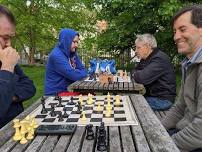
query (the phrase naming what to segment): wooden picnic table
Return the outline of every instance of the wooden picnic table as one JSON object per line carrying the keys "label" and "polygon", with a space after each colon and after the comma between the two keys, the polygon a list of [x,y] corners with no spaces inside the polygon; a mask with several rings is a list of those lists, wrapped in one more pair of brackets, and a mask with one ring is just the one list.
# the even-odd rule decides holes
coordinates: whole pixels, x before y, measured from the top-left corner
{"label": "wooden picnic table", "polygon": [[[151,109],[142,95],[133,94],[129,96],[133,106],[139,124],[135,126],[120,126],[106,127],[108,151],[113,152],[151,152],[178,152],[178,149],[165,129],[162,125],[159,120]],[[37,135],[34,139],[23,145],[18,142],[12,140],[14,132],[13,123],[11,122],[0,130],[0,152],[19,152],[23,151],[28,152],[51,152],[49,151],[58,152],[62,152],[66,151],[71,152],[87,152],[96,151],[96,140],[86,140],[86,132],[85,127],[77,127],[76,131],[71,135],[57,135],[41,136]],[[17,117],[20,119],[24,118],[37,107],[40,103],[40,99],[36,102]],[[94,131],[96,130],[96,127],[93,127]]]}
{"label": "wooden picnic table", "polygon": [[132,94],[137,93],[135,94],[140,94],[144,95],[146,91],[143,85],[135,82],[134,79],[131,79],[131,82],[118,82],[106,83],[102,83],[98,81],[85,81],[85,79],[83,80],[77,81],[68,86],[68,90],[71,91],[85,93],[98,92],[103,93],[105,94],[109,92],[115,94]]}

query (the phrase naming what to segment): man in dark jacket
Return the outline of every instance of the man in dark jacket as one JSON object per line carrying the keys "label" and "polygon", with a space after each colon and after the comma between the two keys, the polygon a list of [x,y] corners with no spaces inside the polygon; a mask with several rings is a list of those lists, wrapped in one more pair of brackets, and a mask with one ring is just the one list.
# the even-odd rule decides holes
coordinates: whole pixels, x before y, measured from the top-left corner
{"label": "man in dark jacket", "polygon": [[176,95],[176,86],[175,75],[173,67],[169,60],[169,57],[163,52],[157,48],[157,44],[156,40],[154,36],[150,34],[144,34],[142,35],[137,35],[137,38],[135,42],[136,48],[136,52],[137,56],[141,59],[140,62],[135,68],[132,73],[132,76],[137,83],[140,83],[144,85],[146,89],[146,92],[145,97],[147,101],[153,110],[165,110],[170,108],[171,107]]}
{"label": "man in dark jacket", "polygon": [[15,28],[16,24],[15,19],[13,15],[8,9],[1,5],[0,6],[0,107],[1,105],[0,112],[0,128],[2,127],[24,110],[23,109],[22,101],[26,100],[33,96],[35,94],[36,90],[34,86],[32,81],[26,76],[17,64],[18,60],[19,60],[19,56],[15,49],[11,46],[11,39],[15,34]]}

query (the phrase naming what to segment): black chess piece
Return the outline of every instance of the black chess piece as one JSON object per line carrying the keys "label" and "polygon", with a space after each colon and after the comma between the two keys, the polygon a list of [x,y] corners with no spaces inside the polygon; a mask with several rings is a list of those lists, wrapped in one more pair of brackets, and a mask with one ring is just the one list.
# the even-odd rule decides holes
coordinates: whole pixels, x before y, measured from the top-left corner
{"label": "black chess piece", "polygon": [[70,105],[75,105],[76,103],[75,104],[73,100],[75,99],[72,97],[71,97],[69,102],[67,103]]}
{"label": "black chess piece", "polygon": [[79,105],[78,104],[76,105],[77,109],[76,113],[79,114],[81,114],[81,109]]}
{"label": "black chess piece", "polygon": [[54,101],[55,100],[59,100],[59,96],[57,92],[55,95]]}
{"label": "black chess piece", "polygon": [[46,108],[45,107],[45,102],[42,102],[42,107],[41,114],[46,114],[48,112]]}
{"label": "black chess piece", "polygon": [[93,80],[96,81],[97,80],[96,75],[97,74],[93,74]]}
{"label": "black chess piece", "polygon": [[56,115],[55,110],[54,112],[55,108],[54,105],[51,105],[51,112],[50,113],[51,117],[55,117]]}
{"label": "black chess piece", "polygon": [[99,128],[99,134],[106,136],[106,132],[104,122],[101,122],[101,124]]}
{"label": "black chess piece", "polygon": [[45,99],[46,99],[43,95],[41,98],[41,102],[42,104],[45,103]]}
{"label": "black chess piece", "polygon": [[92,73],[89,77],[89,80],[93,80],[94,77]]}
{"label": "black chess piece", "polygon": [[64,111],[63,118],[68,118],[69,115],[68,115],[66,111],[67,111],[67,107],[64,107],[63,109]]}
{"label": "black chess piece", "polygon": [[79,114],[81,114],[82,110],[82,107],[80,102],[78,102],[77,106],[76,104],[77,109],[76,113]]}
{"label": "black chess piece", "polygon": [[62,102],[62,97],[59,96],[58,100],[59,102],[57,106],[58,107],[63,107]]}
{"label": "black chess piece", "polygon": [[106,151],[107,150],[106,137],[106,131],[104,126],[104,122],[101,122],[101,124],[98,131],[98,139],[97,150],[100,151]]}
{"label": "black chess piece", "polygon": [[45,107],[45,100],[44,96],[41,97],[41,101],[42,107],[41,114],[46,114],[48,112],[46,108]]}
{"label": "black chess piece", "polygon": [[60,122],[64,121],[63,116],[61,111],[58,115],[59,115],[58,117],[58,119],[59,117],[58,122]]}
{"label": "black chess piece", "polygon": [[92,128],[93,126],[94,125],[90,124],[86,126],[87,133],[86,138],[88,140],[93,140],[94,138],[94,133]]}

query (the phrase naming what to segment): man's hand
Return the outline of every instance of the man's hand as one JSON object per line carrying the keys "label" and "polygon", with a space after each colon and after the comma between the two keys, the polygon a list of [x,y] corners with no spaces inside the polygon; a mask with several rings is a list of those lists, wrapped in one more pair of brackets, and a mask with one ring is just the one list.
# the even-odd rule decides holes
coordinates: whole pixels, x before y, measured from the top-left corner
{"label": "man's hand", "polygon": [[14,71],[14,68],[18,61],[20,57],[19,56],[19,55],[14,48],[10,47],[10,46],[5,48],[4,50],[1,46],[0,44],[0,60],[2,63],[1,70],[4,70],[12,72]]}

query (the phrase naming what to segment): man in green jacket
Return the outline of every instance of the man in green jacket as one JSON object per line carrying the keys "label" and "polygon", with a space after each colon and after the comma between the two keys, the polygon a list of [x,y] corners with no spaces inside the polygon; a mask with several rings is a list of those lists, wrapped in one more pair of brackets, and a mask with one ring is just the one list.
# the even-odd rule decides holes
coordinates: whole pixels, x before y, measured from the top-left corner
{"label": "man in green jacket", "polygon": [[181,151],[192,151],[196,152],[202,151],[202,5],[192,5],[182,9],[174,15],[172,22],[174,33],[174,40],[177,46],[178,52],[187,56],[182,63],[182,77],[181,88],[179,93],[178,98],[174,106],[170,109],[162,123],[172,137],[172,138]]}

